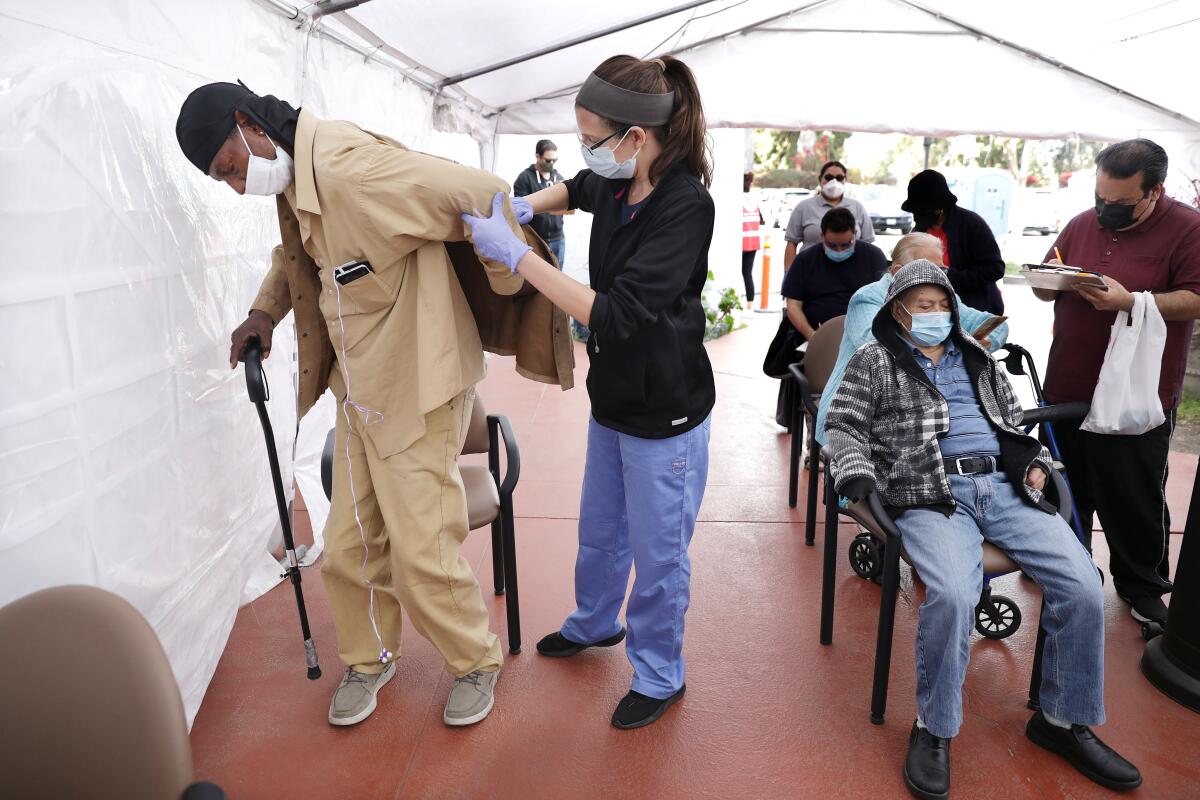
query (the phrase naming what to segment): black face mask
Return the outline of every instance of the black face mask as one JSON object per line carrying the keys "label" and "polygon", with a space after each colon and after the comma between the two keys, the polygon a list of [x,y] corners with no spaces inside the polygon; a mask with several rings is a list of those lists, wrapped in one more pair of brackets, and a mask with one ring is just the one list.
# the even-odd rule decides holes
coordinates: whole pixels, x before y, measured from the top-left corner
{"label": "black face mask", "polygon": [[1104,229],[1115,230],[1122,229],[1130,226],[1139,220],[1134,215],[1134,210],[1139,203],[1129,204],[1107,203],[1097,195],[1095,199],[1095,208],[1099,223]]}
{"label": "black face mask", "polygon": [[913,218],[915,227],[919,230],[926,230],[935,225],[938,221],[940,210],[936,209],[930,210],[921,210],[913,212]]}

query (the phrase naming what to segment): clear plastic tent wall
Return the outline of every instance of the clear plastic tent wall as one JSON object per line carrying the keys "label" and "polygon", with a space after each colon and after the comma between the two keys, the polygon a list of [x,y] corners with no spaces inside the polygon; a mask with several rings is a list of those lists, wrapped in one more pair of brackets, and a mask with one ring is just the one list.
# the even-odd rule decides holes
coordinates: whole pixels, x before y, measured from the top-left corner
{"label": "clear plastic tent wall", "polygon": [[[261,431],[241,373],[228,368],[228,333],[244,318],[279,236],[272,199],[239,197],[201,174],[182,157],[174,137],[175,114],[187,93],[204,82],[243,79],[252,89],[425,146],[432,131],[433,99],[391,69],[321,37],[306,38],[284,15],[249,0],[173,3],[108,0],[103,4],[49,0],[0,8],[0,347],[0,605],[49,585],[76,583],[95,584],[129,599],[151,622],[170,658],[191,721],[219,659],[246,586],[250,596],[277,581],[279,568],[266,552],[278,521]],[[274,399],[268,405],[289,487],[296,430],[292,326],[280,324],[267,368]],[[312,447],[295,456],[309,465],[310,507],[321,508]],[[331,414],[313,429],[322,442]]]}

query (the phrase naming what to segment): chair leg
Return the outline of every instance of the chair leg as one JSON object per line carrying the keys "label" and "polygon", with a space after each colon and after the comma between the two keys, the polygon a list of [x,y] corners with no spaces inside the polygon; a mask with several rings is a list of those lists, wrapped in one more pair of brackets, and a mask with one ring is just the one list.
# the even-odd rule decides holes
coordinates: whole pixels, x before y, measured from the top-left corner
{"label": "chair leg", "polygon": [[1044,606],[1044,601],[1038,617],[1038,630],[1035,647],[1033,664],[1030,684],[1028,706],[1031,710],[1040,710],[1040,685],[1042,681],[1042,672],[1043,656],[1046,639],[1045,628],[1043,624]]}
{"label": "chair leg", "polygon": [[807,501],[805,528],[805,545],[814,547],[815,541],[817,502],[817,496],[819,480],[819,453],[815,439],[815,419],[810,427],[809,450]]}
{"label": "chair leg", "polygon": [[521,651],[521,636],[514,524],[511,497],[501,497],[501,511],[504,545],[503,549],[504,571],[506,579],[506,606],[508,626],[509,652],[518,655]]}
{"label": "chair leg", "polygon": [[504,546],[502,529],[503,525],[501,516],[497,516],[491,525],[494,586],[495,596],[503,595],[505,591]]}
{"label": "chair leg", "polygon": [[899,570],[900,542],[897,536],[889,536],[885,546],[883,582],[879,616],[871,709],[871,722],[878,725],[883,724],[887,698],[895,612],[899,583]]}
{"label": "chair leg", "polygon": [[794,407],[791,414],[792,425],[789,464],[789,508],[797,508],[798,489],[801,453],[801,444],[803,440],[804,424],[804,418],[798,407]]}
{"label": "chair leg", "polygon": [[832,641],[834,606],[834,596],[837,556],[838,504],[837,493],[833,490],[828,474],[824,483],[825,489],[824,557],[823,564],[821,602],[820,643],[824,645],[830,645]]}

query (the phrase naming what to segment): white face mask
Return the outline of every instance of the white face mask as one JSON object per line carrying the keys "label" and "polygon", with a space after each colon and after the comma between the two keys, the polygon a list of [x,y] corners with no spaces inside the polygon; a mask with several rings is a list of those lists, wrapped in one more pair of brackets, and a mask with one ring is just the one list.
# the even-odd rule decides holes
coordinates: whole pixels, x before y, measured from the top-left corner
{"label": "white face mask", "polygon": [[581,145],[581,154],[588,168],[596,174],[609,179],[628,179],[633,177],[636,171],[636,159],[641,147],[627,160],[619,163],[615,161],[615,150],[619,148],[624,139],[628,135],[627,131],[612,148],[602,147],[594,153],[585,145]]}
{"label": "white face mask", "polygon": [[824,185],[821,190],[826,197],[832,199],[840,198],[844,193],[845,189],[843,181],[830,180]]}
{"label": "white face mask", "polygon": [[255,155],[250,148],[240,125],[236,125],[249,154],[244,193],[265,196],[277,195],[282,192],[292,183],[294,174],[294,161],[285,151],[272,141],[275,151],[275,159],[271,160]]}

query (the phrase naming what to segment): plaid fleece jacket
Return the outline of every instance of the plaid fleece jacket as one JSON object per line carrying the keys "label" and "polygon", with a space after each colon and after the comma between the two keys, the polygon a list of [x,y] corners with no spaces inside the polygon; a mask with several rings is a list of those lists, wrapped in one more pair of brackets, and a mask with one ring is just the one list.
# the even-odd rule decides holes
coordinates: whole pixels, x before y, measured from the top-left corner
{"label": "plaid fleece jacket", "polygon": [[891,312],[891,302],[910,287],[934,282],[950,294],[953,325],[951,336],[960,348],[983,413],[996,431],[1001,451],[997,463],[1030,504],[1052,513],[1055,509],[1040,492],[1024,484],[1025,473],[1036,461],[1049,475],[1051,458],[1037,440],[1018,429],[1024,412],[1008,380],[982,346],[961,330],[953,290],[942,268],[924,261],[906,266],[896,274],[884,304],[872,325],[876,340],[861,347],[851,359],[828,413],[825,430],[836,488],[858,477],[871,479],[884,502],[894,508],[935,505],[953,509],[954,501],[943,463],[939,441],[950,427],[948,403],[932,384],[911,355],[911,345],[900,336],[900,329]]}

